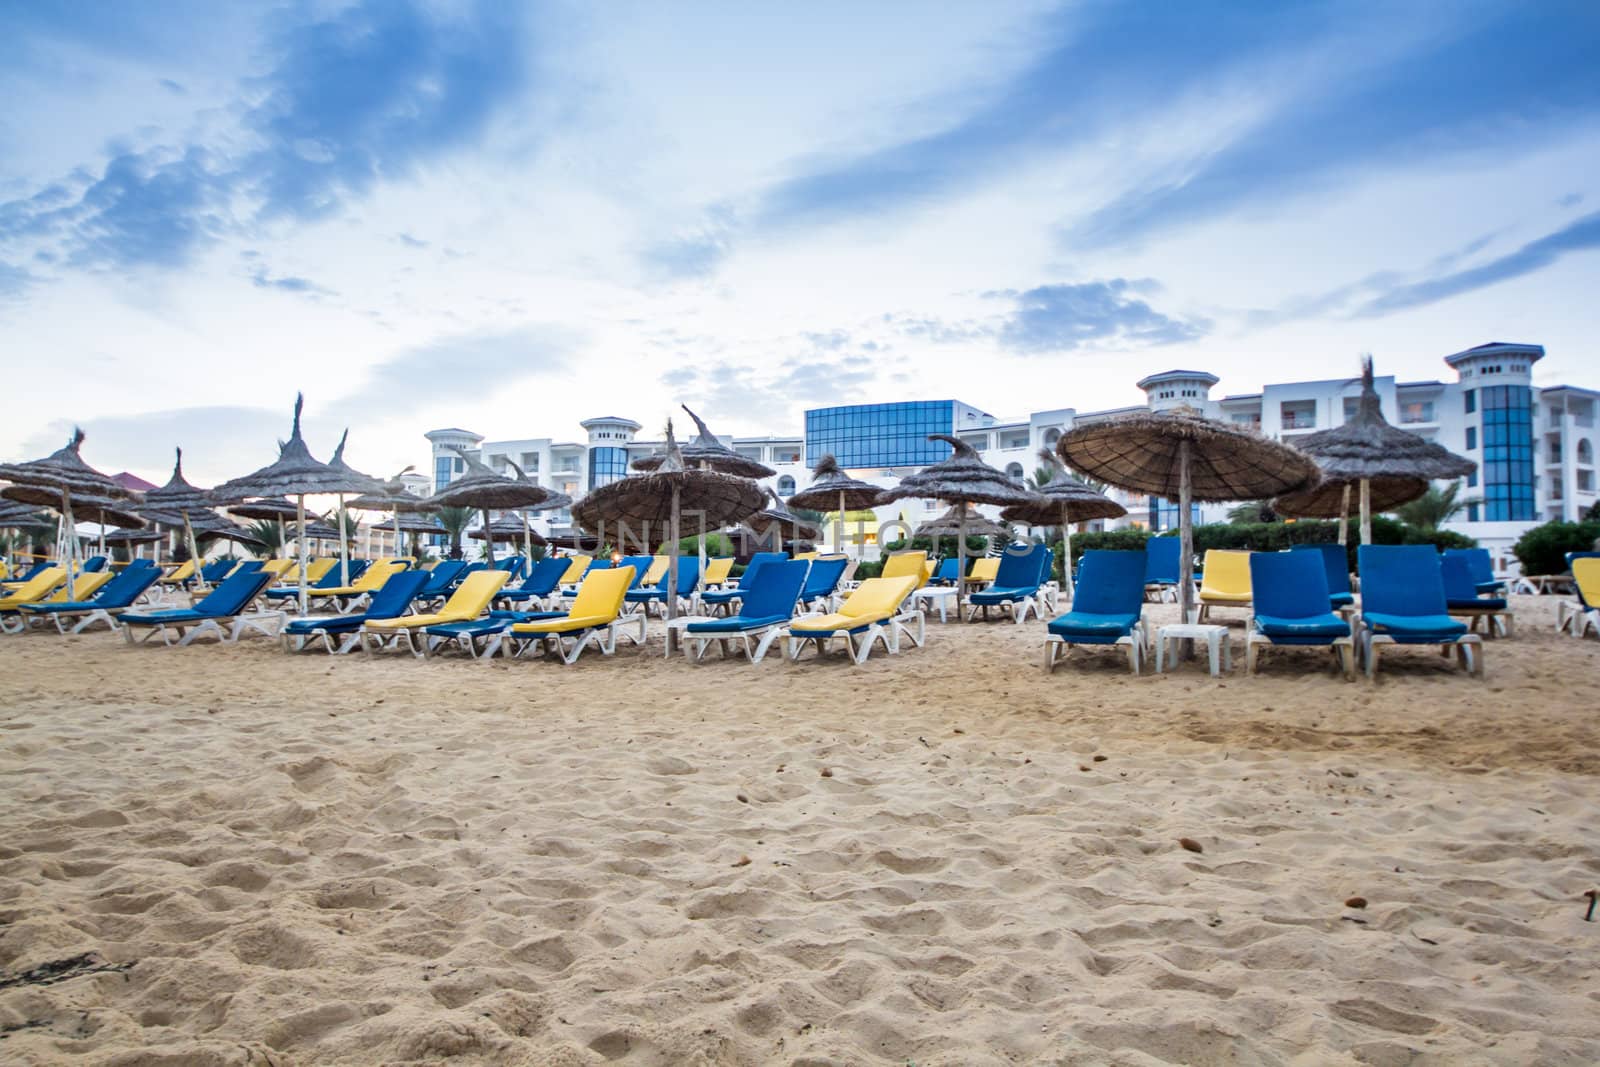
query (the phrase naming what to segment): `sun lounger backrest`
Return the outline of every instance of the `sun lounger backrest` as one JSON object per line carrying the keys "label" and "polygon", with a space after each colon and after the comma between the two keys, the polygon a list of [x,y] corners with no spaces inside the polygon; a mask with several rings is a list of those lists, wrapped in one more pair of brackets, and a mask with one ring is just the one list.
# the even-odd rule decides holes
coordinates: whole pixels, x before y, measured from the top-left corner
{"label": "sun lounger backrest", "polygon": [[451,595],[437,614],[451,616],[474,617],[481,613],[510,578],[509,572],[494,570],[484,570],[469,575]]}
{"label": "sun lounger backrest", "polygon": [[838,586],[850,560],[842,556],[818,557],[810,561],[810,569],[800,598],[809,601],[821,597],[831,595]]}
{"label": "sun lounger backrest", "polygon": [[1328,615],[1330,602],[1324,563],[1319,553],[1292,552],[1259,552],[1250,554],[1249,563],[1254,610],[1256,614],[1278,618],[1297,619]]}
{"label": "sun lounger backrest", "polygon": [[892,554],[885,562],[880,574],[881,578],[894,578],[908,576],[915,577],[920,585],[926,573],[928,566],[928,557],[925,552],[909,551]]}
{"label": "sun lounger backrest", "polygon": [[920,581],[918,576],[907,575],[899,577],[880,577],[863,581],[845,600],[839,609],[842,615],[859,618],[892,614],[904,599],[916,589]]}
{"label": "sun lounger backrest", "polygon": [[665,555],[652,555],[650,564],[642,575],[638,584],[642,587],[658,586],[664,580],[671,556]]}
{"label": "sun lounger backrest", "polygon": [[747,563],[744,571],[738,580],[738,584],[741,589],[747,587],[747,583],[752,581],[761,568],[769,563],[780,562],[791,562],[786,554],[779,552],[756,552]]}
{"label": "sun lounger backrest", "polygon": [[271,582],[272,575],[257,570],[250,570],[226,578],[210,594],[194,605],[194,611],[204,615],[224,617],[237,615]]}
{"label": "sun lounger backrest", "polygon": [[811,565],[807,562],[783,559],[762,561],[754,572],[747,571],[741,586],[740,615],[751,618],[786,617],[792,614]]}
{"label": "sun lounger backrest", "polygon": [[79,574],[74,580],[69,591],[64,585],[54,599],[65,601],[82,602],[90,598],[114,578],[114,572],[99,571]]}
{"label": "sun lounger backrest", "polygon": [[1362,545],[1358,551],[1363,611],[1402,616],[1445,615],[1447,610],[1439,553],[1430,545]]}
{"label": "sun lounger backrest", "polygon": [[1575,582],[1580,600],[1588,607],[1600,606],[1600,554],[1588,554],[1573,560],[1572,567]]}
{"label": "sun lounger backrest", "polygon": [[[1566,554],[1567,569],[1576,579],[1577,569],[1577,561],[1585,559],[1600,559],[1600,551],[1591,551],[1587,552],[1575,552]],[[1586,593],[1581,583],[1575,581],[1575,592],[1580,605],[1586,609],[1600,606],[1600,599],[1595,599]]]}
{"label": "sun lounger backrest", "polygon": [[561,558],[547,557],[536,562],[527,577],[517,591],[540,597],[547,596],[557,589],[568,568],[568,560]]}
{"label": "sun lounger backrest", "polygon": [[418,569],[409,569],[392,574],[378,590],[373,593],[366,609],[362,614],[368,619],[387,619],[399,617],[407,611],[411,602],[429,580],[429,572]]}
{"label": "sun lounger backrest", "polygon": [[[689,556],[678,558],[678,576],[677,595],[686,596],[693,593],[699,582],[700,574],[700,562],[698,557]],[[670,567],[668,575],[663,578],[661,587],[664,592],[670,573]]]}
{"label": "sun lounger backrest", "polygon": [[[430,571],[421,572],[425,577],[418,594],[432,597],[445,595],[453,584],[466,568],[466,563],[462,561],[442,561]],[[389,580],[385,581],[386,588]]]}
{"label": "sun lounger backrest", "polygon": [[[384,561],[372,566],[358,578],[352,581],[350,588],[365,592],[373,592],[379,588],[394,574],[399,573],[406,569],[404,564],[394,562]],[[339,588],[337,585],[327,588]]]}
{"label": "sun lounger backrest", "polygon": [[618,563],[617,567],[634,567],[635,577],[632,588],[637,589],[643,585],[643,579],[652,562],[653,557],[649,555],[634,555],[630,556],[623,556]]}
{"label": "sun lounger backrest", "polygon": [[1027,546],[1010,545],[1000,558],[994,585],[1003,588],[1024,588],[1036,586],[1041,583],[1040,562],[1047,549],[1041,543]]}
{"label": "sun lounger backrest", "polygon": [[949,557],[940,561],[934,573],[934,580],[945,582],[954,582],[958,576],[957,571],[960,561],[958,557]]}
{"label": "sun lounger backrest", "polygon": [[85,560],[82,565],[82,571],[89,573],[99,572],[105,568],[107,561],[106,557],[102,555],[96,555]]}
{"label": "sun lounger backrest", "polygon": [[94,601],[95,606],[101,608],[119,608],[128,607],[154,583],[159,575],[159,571],[153,567],[136,566],[131,564],[100,590]]}
{"label": "sun lounger backrest", "polygon": [[615,619],[620,611],[635,574],[633,567],[623,566],[594,572],[587,575],[580,586],[569,615],[574,618],[591,618]]}
{"label": "sun lounger backrest", "polygon": [[1082,555],[1072,608],[1074,612],[1110,615],[1139,615],[1142,609],[1148,562],[1147,554],[1135,551],[1089,550]]}
{"label": "sun lounger backrest", "polygon": [[566,558],[567,568],[561,578],[560,584],[566,585],[574,584],[580,581],[592,561],[592,557],[585,555],[577,555]]}
{"label": "sun lounger backrest", "polygon": [[47,567],[25,581],[12,593],[5,597],[18,603],[37,601],[47,595],[66,579],[66,569],[57,567]]}
{"label": "sun lounger backrest", "polygon": [[733,557],[708,558],[705,571],[705,580],[707,585],[721,584],[727,581],[734,561]]}
{"label": "sun lounger backrest", "polygon": [[1440,559],[1440,575],[1447,602],[1476,600],[1479,594],[1470,563],[1467,559],[1461,556],[1444,553]]}
{"label": "sun lounger backrest", "polygon": [[1348,553],[1345,546],[1334,543],[1312,543],[1291,545],[1291,552],[1316,553],[1322,561],[1330,595],[1351,593]]}
{"label": "sun lounger backrest", "polygon": [[1250,563],[1251,551],[1209,549],[1204,554],[1202,568],[1202,589],[1222,593],[1239,595],[1248,594],[1252,592]]}
{"label": "sun lounger backrest", "polygon": [[1181,540],[1176,537],[1152,537],[1145,544],[1146,566],[1145,583],[1163,583],[1176,584],[1179,577],[1179,557],[1181,550]]}
{"label": "sun lounger backrest", "polygon": [[1492,561],[1488,548],[1467,548],[1463,549],[1445,549],[1443,556],[1463,559],[1468,567],[1468,574],[1474,584],[1496,582]]}

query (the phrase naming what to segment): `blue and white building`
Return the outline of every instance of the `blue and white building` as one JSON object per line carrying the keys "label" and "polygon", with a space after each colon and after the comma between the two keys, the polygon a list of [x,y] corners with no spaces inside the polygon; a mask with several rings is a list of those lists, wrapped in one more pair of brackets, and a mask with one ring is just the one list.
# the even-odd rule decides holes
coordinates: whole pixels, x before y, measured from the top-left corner
{"label": "blue and white building", "polygon": [[[731,438],[729,446],[777,471],[767,482],[783,497],[810,483],[810,467],[829,452],[856,478],[886,486],[947,454],[947,446],[926,440],[929,433],[954,433],[973,446],[986,461],[1021,482],[1038,466],[1037,450],[1052,447],[1070,427],[1140,410],[1163,410],[1181,405],[1287,442],[1341,424],[1355,412],[1361,387],[1358,377],[1268,384],[1258,392],[1212,396],[1220,378],[1203,370],[1174,369],[1148,375],[1136,383],[1144,403],[1110,410],[1080,411],[1067,405],[1007,420],[959,399],[909,400],[824,407],[805,411],[803,433]],[[1540,345],[1494,342],[1443,357],[1455,380],[1401,381],[1386,375],[1375,382],[1388,421],[1478,461],[1479,469],[1463,486],[1463,497],[1475,501],[1451,527],[1476,539],[1509,563],[1509,546],[1530,526],[1552,519],[1576,519],[1595,503],[1600,392],[1573,386],[1535,386],[1532,371],[1545,352]],[[494,469],[509,472],[509,461],[516,461],[529,476],[576,499],[588,490],[625,475],[632,461],[660,449],[661,441],[638,439],[639,422],[608,415],[581,421],[584,439],[535,438],[492,442],[458,427],[432,431],[434,489],[443,486],[465,468],[446,446],[466,447]],[[1109,525],[1171,529],[1179,518],[1173,502],[1111,490],[1130,515]],[[903,501],[879,510],[879,520],[902,519],[913,525],[943,509],[935,501]],[[542,513],[542,532],[568,533],[570,513]],[[1221,521],[1231,504],[1196,505],[1196,521]]]}

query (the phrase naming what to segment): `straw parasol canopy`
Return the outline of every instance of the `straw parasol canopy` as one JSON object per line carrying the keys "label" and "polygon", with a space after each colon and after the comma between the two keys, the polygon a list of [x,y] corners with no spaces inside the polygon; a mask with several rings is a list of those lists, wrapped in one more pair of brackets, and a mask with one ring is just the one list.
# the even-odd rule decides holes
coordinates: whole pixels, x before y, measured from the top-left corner
{"label": "straw parasol canopy", "polygon": [[956,536],[1008,537],[1012,534],[1009,528],[974,511],[969,506],[957,504],[942,514],[919,525],[914,531],[914,536],[936,538]]}
{"label": "straw parasol canopy", "polygon": [[[72,503],[74,520],[95,523],[105,526],[139,527],[145,524],[144,511],[127,500],[117,501],[97,496],[75,496]],[[10,490],[0,491],[0,496],[4,496]]]}
{"label": "straw parasol canopy", "polygon": [[301,536],[314,540],[325,541],[331,541],[339,538],[340,532],[335,526],[325,521],[318,519],[306,523]]}
{"label": "straw parasol canopy", "polygon": [[813,470],[813,483],[805,489],[791,495],[787,502],[789,506],[825,512],[838,510],[839,549],[843,547],[843,534],[846,511],[863,510],[873,508],[883,488],[851,477],[839,467],[834,454],[824,454]]}
{"label": "straw parasol canopy", "polygon": [[155,543],[162,540],[163,534],[155,530],[122,528],[108,532],[103,539],[105,543],[127,545]]}
{"label": "straw parasol canopy", "polygon": [[[936,499],[962,506],[957,513],[957,530],[958,574],[966,574],[965,505],[974,503],[1007,506],[1027,504],[1036,501],[1036,494],[1008,478],[1003,472],[983,462],[971,445],[951,434],[930,434],[928,440],[941,440],[951,445],[952,455],[906,477],[896,486],[881,492],[876,502],[883,505],[905,498]],[[961,620],[963,591],[959,581],[956,596],[957,618]]]}
{"label": "straw parasol canopy", "polygon": [[[697,434],[691,441],[679,448],[685,466],[700,467],[749,478],[762,478],[776,475],[775,470],[740,454],[723,443],[706,425],[700,417],[685,405],[680,405],[697,426]],[[658,469],[665,460],[665,451],[636,460],[632,465],[637,471],[652,471]]]}
{"label": "straw parasol canopy", "polygon": [[227,510],[233,515],[248,519],[270,521],[291,521],[297,517],[297,506],[280,496],[246,501],[242,503],[228,505]]}
{"label": "straw parasol canopy", "polygon": [[1180,517],[1180,619],[1188,621],[1195,590],[1189,576],[1193,558],[1191,502],[1264,499],[1304,488],[1318,479],[1317,467],[1303,453],[1253,432],[1203,417],[1186,405],[1168,411],[1133,414],[1072,428],[1058,440],[1057,453],[1068,467],[1109,484],[1178,501]]}
{"label": "straw parasol canopy", "polygon": [[[519,478],[515,479],[496,473],[464,449],[452,446],[453,450],[464,460],[467,468],[465,474],[426,499],[434,507],[467,507],[481,509],[484,526],[491,526],[490,511],[535,508],[546,505],[559,506],[570,499],[527,478],[518,466]],[[489,562],[494,563],[493,540],[486,542]]]}
{"label": "straw parasol canopy", "polygon": [[745,519],[742,525],[758,538],[768,539],[775,528],[780,542],[787,540],[802,541],[811,541],[820,536],[821,531],[814,525],[793,514],[774,490],[767,488],[765,492],[769,502],[768,506]]}
{"label": "straw parasol canopy", "polygon": [[[188,483],[182,472],[182,448],[175,447],[175,466],[169,480],[164,486],[148,491],[145,495],[142,512],[146,514],[157,513],[173,513],[179,515],[192,558],[198,559],[200,554],[190,518],[191,512],[204,512],[210,515],[209,498],[206,492]],[[203,589],[205,585],[203,576],[197,573],[195,577],[198,586]]]}
{"label": "straw parasol canopy", "polygon": [[1478,464],[1418,435],[1392,426],[1384,417],[1375,387],[1373,362],[1369,354],[1362,361],[1361,392],[1357,413],[1340,427],[1307,435],[1295,442],[1295,447],[1315,459],[1324,481],[1340,483],[1341,493],[1345,485],[1358,486],[1361,499],[1361,543],[1370,543],[1371,492],[1374,480],[1400,478],[1425,480],[1416,497],[1426,491],[1426,480],[1461,478],[1473,473]]}
{"label": "straw parasol canopy", "polygon": [[[81,459],[80,451],[84,436],[82,428],[75,428],[72,438],[66,446],[43,459],[14,464],[0,464],[0,480],[11,482],[7,494],[9,499],[53,508],[61,513],[64,519],[63,530],[70,534],[74,523],[72,500],[74,496],[97,497],[113,501],[129,499],[130,492],[113,478],[91,467]],[[66,552],[69,583],[75,580],[74,566],[78,549],[75,536],[67,536]]]}
{"label": "straw parasol canopy", "polygon": [[491,539],[496,542],[513,544],[519,541],[527,540],[531,544],[543,545],[549,543],[542,535],[528,528],[521,516],[515,517],[504,515],[491,522],[487,528],[480,526],[468,531],[468,537],[478,540]]}
{"label": "straw parasol canopy", "polygon": [[[1278,514],[1300,518],[1322,518],[1343,520],[1348,514],[1352,489],[1359,487],[1359,481],[1324,480],[1312,488],[1273,499],[1271,506]],[[1422,478],[1384,477],[1369,480],[1369,507],[1374,514],[1392,510],[1426,493],[1429,482]]]}
{"label": "straw parasol canopy", "polygon": [[212,490],[210,495],[215,504],[232,505],[251,499],[289,495],[296,497],[296,518],[298,530],[299,577],[299,610],[302,615],[306,610],[305,578],[306,564],[304,503],[305,495],[324,494],[364,493],[371,488],[371,480],[355,471],[340,470],[318,461],[312,456],[301,432],[303,394],[297,394],[290,440],[281,445],[278,460],[252,473],[223,483]]}
{"label": "straw parasol canopy", "polygon": [[[574,521],[584,529],[603,537],[608,522],[628,530],[642,530],[647,541],[653,541],[651,530],[666,527],[669,557],[667,612],[669,621],[675,618],[681,516],[686,511],[699,517],[702,533],[742,522],[760,509],[766,495],[754,480],[705,468],[688,468],[678,448],[670,420],[667,425],[664,460],[653,471],[624,478],[593,490],[573,506]],[[669,653],[675,631],[669,627],[667,639]]]}
{"label": "straw parasol canopy", "polygon": [[50,529],[56,523],[39,512],[36,508],[12,501],[0,502],[0,528],[15,529]]}
{"label": "straw parasol canopy", "polygon": [[1058,456],[1048,448],[1039,449],[1038,456],[1054,473],[1048,482],[1034,490],[1040,499],[1036,503],[1007,507],[1001,512],[1002,519],[1037,526],[1061,525],[1063,533],[1063,584],[1067,600],[1073,597],[1071,557],[1071,527],[1073,523],[1126,516],[1126,509],[1074,475],[1062,465]]}

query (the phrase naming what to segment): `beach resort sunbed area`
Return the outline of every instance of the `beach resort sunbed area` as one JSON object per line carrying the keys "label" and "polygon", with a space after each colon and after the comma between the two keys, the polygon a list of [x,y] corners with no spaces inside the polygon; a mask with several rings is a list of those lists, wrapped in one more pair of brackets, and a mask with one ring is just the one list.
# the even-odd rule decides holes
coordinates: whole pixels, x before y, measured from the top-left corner
{"label": "beach resort sunbed area", "polygon": [[[1484,681],[1428,648],[1389,655],[1376,682],[1340,680],[1325,647],[1273,649],[1257,674],[1208,675],[1203,660],[1135,675],[1116,648],[1074,654],[1069,668],[1040,670],[1041,625],[929,625],[925,646],[869,658],[665,659],[659,621],[643,645],[578,659],[291,655],[264,637],[178,649],[131,645],[103,629],[67,636],[39,628],[0,639],[7,698],[0,714],[0,1055],[7,1063],[208,1064],[390,1063],[663,1064],[1589,1064],[1600,1060],[1595,934],[1584,895],[1600,882],[1595,820],[1600,741],[1594,643],[1556,632],[1556,598],[1514,595],[1515,640],[1489,640]],[[1178,621],[1176,604],[1145,606],[1155,625]]]}

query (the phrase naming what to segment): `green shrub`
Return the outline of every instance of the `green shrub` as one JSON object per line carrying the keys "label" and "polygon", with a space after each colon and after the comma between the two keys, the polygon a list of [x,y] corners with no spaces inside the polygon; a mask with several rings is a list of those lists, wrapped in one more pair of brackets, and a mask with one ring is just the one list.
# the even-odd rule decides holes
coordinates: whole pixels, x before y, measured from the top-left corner
{"label": "green shrub", "polygon": [[[730,537],[720,532],[716,532],[705,535],[705,551],[708,558],[728,557],[735,555],[733,543]],[[679,555],[688,556],[698,556],[700,536],[690,536],[679,539]],[[669,543],[663,542],[658,549],[658,554],[668,554],[670,550]]]}
{"label": "green shrub", "polygon": [[1565,557],[1568,552],[1591,551],[1600,535],[1600,519],[1577,522],[1552,521],[1535,527],[1525,532],[1512,548],[1525,576],[1563,574],[1568,569]]}
{"label": "green shrub", "polygon": [[863,580],[881,576],[884,564],[884,560],[872,561],[863,561],[859,562],[854,575],[854,580]]}
{"label": "green shrub", "polygon": [[[885,543],[881,548],[881,552],[886,555],[908,550],[919,550],[927,552],[936,559],[957,556],[957,537],[952,535],[938,538],[935,546],[935,539],[924,536],[914,537],[908,541],[902,539]],[[992,546],[988,537],[969,535],[966,539],[967,545],[967,554],[969,558],[987,555]]]}

